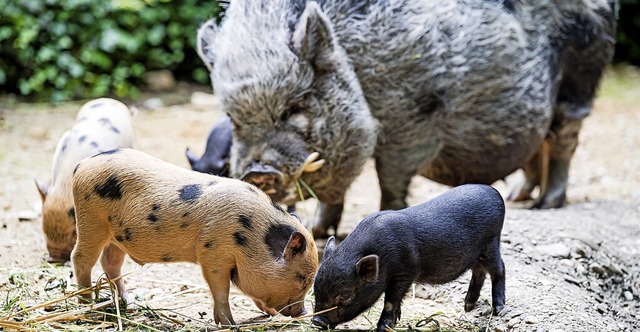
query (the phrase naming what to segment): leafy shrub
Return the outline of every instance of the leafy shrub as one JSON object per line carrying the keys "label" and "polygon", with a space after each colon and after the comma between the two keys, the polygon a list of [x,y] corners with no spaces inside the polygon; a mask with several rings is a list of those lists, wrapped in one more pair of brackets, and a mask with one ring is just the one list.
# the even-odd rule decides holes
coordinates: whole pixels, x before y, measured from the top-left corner
{"label": "leafy shrub", "polygon": [[615,61],[620,62],[627,62],[636,65],[640,65],[640,38],[638,38],[638,33],[640,30],[640,0],[620,0],[620,6],[618,24],[617,40],[615,57]]}
{"label": "leafy shrub", "polygon": [[208,77],[204,68],[194,51],[197,28],[206,20],[221,13],[218,1],[194,0],[167,1],[147,0],[136,0],[122,1],[116,6],[109,0],[0,0],[2,11],[0,15],[0,89],[40,99],[57,101],[75,98],[97,97],[112,94],[122,97],[135,95],[144,73],[149,70],[178,68],[190,78],[205,83]]}

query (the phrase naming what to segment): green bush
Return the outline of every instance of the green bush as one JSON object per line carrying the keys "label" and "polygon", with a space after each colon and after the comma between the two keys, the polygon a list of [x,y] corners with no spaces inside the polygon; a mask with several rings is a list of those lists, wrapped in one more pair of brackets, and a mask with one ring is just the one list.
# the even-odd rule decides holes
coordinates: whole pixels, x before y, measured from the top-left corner
{"label": "green bush", "polygon": [[617,40],[614,60],[617,62],[625,62],[636,65],[640,65],[640,38],[637,36],[640,31],[640,0],[621,0],[620,5],[617,36]]}
{"label": "green bush", "polygon": [[111,94],[121,97],[136,95],[144,73],[150,70],[181,68],[178,74],[185,74],[192,79],[204,83],[208,80],[206,71],[194,51],[197,27],[208,19],[220,14],[220,8],[217,1],[195,0],[168,1],[140,0],[120,1],[117,7],[109,0],[0,0],[0,89],[30,97],[34,99],[58,101],[67,99],[96,97]]}

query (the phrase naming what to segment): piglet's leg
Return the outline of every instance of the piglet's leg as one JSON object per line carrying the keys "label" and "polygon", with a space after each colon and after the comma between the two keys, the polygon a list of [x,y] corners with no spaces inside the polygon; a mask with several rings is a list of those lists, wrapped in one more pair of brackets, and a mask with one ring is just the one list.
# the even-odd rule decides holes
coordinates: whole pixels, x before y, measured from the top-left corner
{"label": "piglet's leg", "polygon": [[504,307],[505,303],[505,269],[503,260],[498,256],[494,265],[490,266],[488,270],[491,277],[492,283],[492,300],[493,310],[495,314],[500,313]]}
{"label": "piglet's leg", "polygon": [[390,282],[385,291],[384,307],[378,323],[377,332],[391,331],[391,329],[401,317],[401,301],[410,288],[413,280],[400,280],[392,279]]}
{"label": "piglet's leg", "polygon": [[[91,272],[93,267],[98,260],[102,250],[107,244],[109,240],[109,235],[102,225],[95,225],[89,222],[88,223],[81,213],[77,213],[77,241],[72,254],[72,259],[74,271],[76,277],[77,283],[80,288],[87,288],[91,286]],[[90,292],[82,295],[87,298],[90,298]]]}
{"label": "piglet's leg", "polygon": [[476,303],[479,298],[481,290],[485,280],[487,271],[486,270],[482,263],[478,262],[471,268],[472,272],[472,277],[469,286],[468,291],[465,298],[465,304],[464,309],[468,312],[475,308]]}
{"label": "piglet's leg", "polygon": [[210,288],[214,301],[214,316],[215,322],[220,324],[223,326],[236,325],[230,309],[229,302],[230,278],[231,270],[214,268],[212,264],[201,264],[202,266],[203,275]]}
{"label": "piglet's leg", "polygon": [[[113,244],[109,244],[103,251],[101,258],[101,263],[102,267],[106,274],[108,278],[112,279],[121,276],[121,268],[124,262],[125,257],[126,253]],[[115,282],[118,293],[121,299],[124,299],[125,291],[125,286],[122,277]]]}

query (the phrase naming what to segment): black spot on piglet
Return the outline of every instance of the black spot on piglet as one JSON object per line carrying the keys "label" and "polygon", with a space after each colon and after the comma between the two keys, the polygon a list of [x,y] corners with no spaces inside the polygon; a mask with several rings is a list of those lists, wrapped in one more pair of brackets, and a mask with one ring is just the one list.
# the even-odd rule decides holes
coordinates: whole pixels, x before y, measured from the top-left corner
{"label": "black spot on piglet", "polygon": [[295,231],[295,230],[292,226],[284,224],[274,224],[269,227],[265,235],[264,241],[271,252],[272,256],[277,259],[281,258],[284,252],[285,247],[287,244],[291,236]]}
{"label": "black spot on piglet", "polygon": [[201,185],[197,184],[190,184],[182,187],[179,191],[179,196],[182,201],[188,202],[192,202],[197,199],[199,198],[202,193]]}
{"label": "black spot on piglet", "polygon": [[245,228],[250,230],[253,228],[252,223],[252,219],[245,215],[240,214],[242,215],[239,215],[239,221],[241,225]]}
{"label": "black spot on piglet", "polygon": [[114,200],[120,199],[122,197],[121,184],[116,176],[112,175],[103,184],[95,186],[95,190],[101,198],[106,198]]}
{"label": "black spot on piglet", "polygon": [[241,232],[236,232],[233,234],[236,244],[242,246],[248,246],[248,241],[245,235]]}
{"label": "black spot on piglet", "polygon": [[94,157],[102,155],[109,155],[117,153],[120,150],[118,149],[112,149],[110,150],[104,151],[96,154],[91,157]]}
{"label": "black spot on piglet", "polygon": [[157,222],[159,219],[156,215],[152,214],[149,214],[147,218],[147,220],[148,220],[153,223]]}

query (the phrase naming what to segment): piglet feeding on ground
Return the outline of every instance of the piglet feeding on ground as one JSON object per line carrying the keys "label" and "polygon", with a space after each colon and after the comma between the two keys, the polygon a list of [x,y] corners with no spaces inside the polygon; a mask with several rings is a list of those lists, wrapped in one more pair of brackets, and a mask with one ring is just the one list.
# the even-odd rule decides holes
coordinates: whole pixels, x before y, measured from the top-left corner
{"label": "piglet feeding on ground", "polygon": [[505,302],[505,269],[500,252],[500,237],[505,214],[504,202],[499,193],[490,186],[469,184],[456,187],[433,199],[419,205],[395,211],[389,210],[368,215],[337,247],[332,236],[325,247],[323,261],[316,276],[314,286],[316,313],[336,306],[338,309],[314,316],[313,323],[324,328],[332,328],[341,323],[351,320],[372,306],[384,292],[384,307],[378,323],[378,332],[394,326],[401,316],[401,301],[413,283],[440,284],[451,282],[471,268],[472,275],[464,307],[467,312],[475,307],[487,273],[491,276],[493,312],[498,313],[503,309]]}
{"label": "piglet feeding on ground", "polygon": [[132,112],[127,106],[117,100],[106,98],[101,98],[87,102],[82,106],[77,115],[75,125],[61,137],[54,153],[52,179],[50,184],[35,180],[43,205],[42,211],[43,227],[49,255],[48,262],[53,263],[60,263],[69,261],[71,251],[76,241],[75,214],[72,193],[72,172],[79,161],[100,152],[117,148],[132,148],[134,144],[134,135],[131,120]]}
{"label": "piglet feeding on ground", "polygon": [[[191,262],[198,263],[213,295],[215,322],[224,325],[234,324],[229,302],[230,281],[253,299],[259,309],[271,315],[278,313],[296,317],[305,313],[304,299],[312,284],[318,265],[317,248],[310,234],[295,217],[286,212],[255,186],[242,181],[195,172],[167,163],[136,150],[121,149],[109,151],[86,159],[79,164],[73,176],[73,194],[76,207],[77,229],[77,242],[72,254],[73,266],[79,287],[91,287],[91,271],[101,254],[101,265],[109,278],[119,277],[126,253],[139,264],[154,262]],[[124,283],[121,278],[115,284],[122,297],[125,291]]]}

